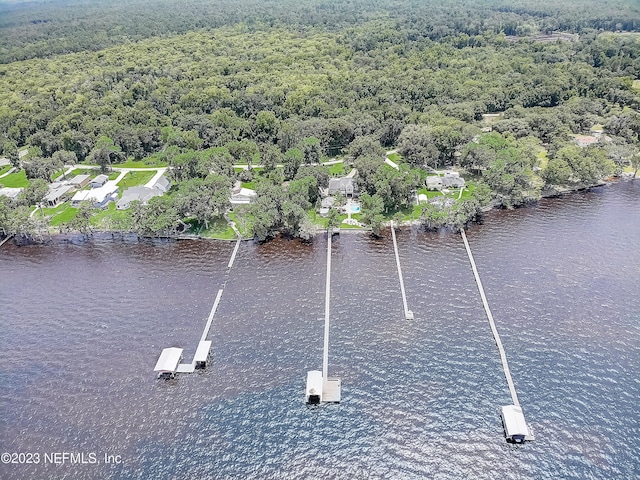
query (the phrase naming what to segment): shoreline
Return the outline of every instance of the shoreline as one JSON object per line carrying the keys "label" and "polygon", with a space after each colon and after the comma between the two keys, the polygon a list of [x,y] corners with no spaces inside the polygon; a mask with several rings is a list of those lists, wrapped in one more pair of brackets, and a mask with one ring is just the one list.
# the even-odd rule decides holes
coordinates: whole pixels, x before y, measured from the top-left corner
{"label": "shoreline", "polygon": [[[196,235],[183,234],[174,236],[160,237],[144,237],[129,231],[123,232],[104,230],[96,230],[87,235],[79,232],[57,233],[46,234],[47,240],[39,242],[35,241],[16,241],[19,237],[12,235],[0,237],[0,248],[13,239],[13,244],[19,246],[73,243],[89,243],[93,238],[111,236],[113,240],[117,238],[122,241],[135,238],[136,242],[145,241],[184,241],[188,240],[195,241],[210,241],[232,243],[237,242],[239,238],[243,242],[255,241],[253,237],[236,237],[231,239],[207,237]],[[541,192],[541,199],[516,207],[515,209],[526,208],[537,203],[543,199],[559,198],[573,194],[585,193],[595,188],[600,188],[620,183],[633,181],[640,177],[624,175],[605,180],[593,185],[559,189],[552,191]],[[339,234],[371,233],[371,228],[366,227],[356,228],[340,228]],[[407,227],[423,227],[423,222],[416,219],[399,223],[395,222],[398,228]],[[481,209],[481,213],[486,213],[495,210],[499,210],[503,207],[491,204]],[[318,228],[308,243],[312,243],[314,238],[326,234],[326,229]],[[393,221],[383,222],[383,229],[388,229]],[[451,229],[454,225],[446,225],[440,229]],[[292,237],[285,237],[291,240],[305,241],[301,239]],[[280,234],[273,238],[286,238]],[[478,223],[476,219],[466,224]],[[273,239],[265,241],[266,244]]]}

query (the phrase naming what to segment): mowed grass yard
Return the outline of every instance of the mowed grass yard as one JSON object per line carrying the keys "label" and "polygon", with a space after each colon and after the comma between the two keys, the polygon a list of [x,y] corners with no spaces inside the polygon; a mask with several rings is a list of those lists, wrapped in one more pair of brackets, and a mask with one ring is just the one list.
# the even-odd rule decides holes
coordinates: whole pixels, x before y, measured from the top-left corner
{"label": "mowed grass yard", "polygon": [[155,171],[129,171],[118,184],[120,188],[121,192],[125,189],[130,187],[139,186],[143,185],[150,181],[157,172]]}
{"label": "mowed grass yard", "polygon": [[24,188],[28,186],[29,182],[27,178],[24,169],[22,171],[10,174],[0,179],[0,185],[10,188]]}

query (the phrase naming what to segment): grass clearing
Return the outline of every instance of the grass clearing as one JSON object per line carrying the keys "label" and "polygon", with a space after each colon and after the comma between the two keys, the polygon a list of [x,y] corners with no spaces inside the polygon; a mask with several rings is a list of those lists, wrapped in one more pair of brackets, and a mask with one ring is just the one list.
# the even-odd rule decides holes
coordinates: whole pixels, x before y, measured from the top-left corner
{"label": "grass clearing", "polygon": [[397,153],[392,153],[387,155],[387,158],[397,164],[402,162],[402,157],[399,153],[395,152]]}
{"label": "grass clearing", "polygon": [[9,171],[9,170],[14,167],[10,164],[0,167],[0,175],[1,175]]}
{"label": "grass clearing", "polygon": [[109,202],[107,209],[96,210],[97,213],[90,218],[90,224],[94,227],[100,230],[113,230],[114,225],[118,225],[118,229],[123,230],[129,230],[131,227],[131,215],[130,210],[117,210],[115,202]]}
{"label": "grass clearing", "polygon": [[143,185],[150,181],[156,173],[155,171],[129,171],[118,184],[121,189],[125,189],[131,187]]}
{"label": "grass clearing", "polygon": [[[77,215],[78,209],[73,207],[67,202],[61,204],[54,208],[45,208],[41,210],[43,214],[50,217],[50,225],[55,227],[63,224],[71,220]],[[40,215],[40,212],[35,214],[36,215]]]}
{"label": "grass clearing", "polygon": [[332,165],[329,166],[329,174],[332,176],[338,176],[336,177],[342,176],[347,174],[344,163],[341,163],[343,162]]}
{"label": "grass clearing", "polygon": [[147,159],[140,161],[132,160],[130,159],[123,163],[115,164],[111,166],[121,168],[135,168],[166,167],[168,163],[158,160],[157,160],[152,157],[148,157]]}
{"label": "grass clearing", "polygon": [[215,220],[209,223],[209,228],[205,228],[204,224],[200,224],[194,219],[187,220],[186,223],[190,224],[192,227],[189,233],[199,235],[204,238],[214,238],[218,240],[233,240],[237,238],[236,234],[224,218],[216,218]]}
{"label": "grass clearing", "polygon": [[5,187],[12,188],[24,188],[28,186],[30,182],[27,178],[24,169],[19,172],[13,173],[2,178],[0,178],[0,184]]}

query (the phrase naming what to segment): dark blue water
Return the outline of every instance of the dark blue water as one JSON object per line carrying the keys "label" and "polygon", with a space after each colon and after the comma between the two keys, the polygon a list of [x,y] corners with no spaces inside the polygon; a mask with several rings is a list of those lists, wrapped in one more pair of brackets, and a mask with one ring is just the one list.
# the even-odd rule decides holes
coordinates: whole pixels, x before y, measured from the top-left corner
{"label": "dark blue water", "polygon": [[[303,403],[306,370],[321,369],[326,240],[319,236],[312,246],[279,240],[265,245],[242,244],[232,272],[225,274],[233,244],[209,242],[143,243],[97,239],[88,243],[24,247],[5,245],[0,252],[0,452],[40,453],[40,464],[0,466],[0,478],[257,478],[400,478],[636,478],[640,476],[638,401],[640,394],[640,182],[604,187],[593,192],[544,201],[531,208],[488,214],[484,223],[466,231],[507,355],[523,410],[537,440],[518,447],[505,443],[498,408],[511,402],[497,352],[460,236],[447,233],[428,234],[406,228],[397,234],[409,306],[417,319],[405,321],[390,234],[376,241],[363,234],[344,233],[334,240],[329,374],[343,379],[342,404],[309,408]],[[225,290],[212,326],[213,356],[209,369],[167,381],[156,381],[152,369],[162,348],[179,345],[191,359],[219,287]],[[45,464],[44,453],[95,453],[95,464]],[[105,463],[104,454],[120,456],[121,464]]]}

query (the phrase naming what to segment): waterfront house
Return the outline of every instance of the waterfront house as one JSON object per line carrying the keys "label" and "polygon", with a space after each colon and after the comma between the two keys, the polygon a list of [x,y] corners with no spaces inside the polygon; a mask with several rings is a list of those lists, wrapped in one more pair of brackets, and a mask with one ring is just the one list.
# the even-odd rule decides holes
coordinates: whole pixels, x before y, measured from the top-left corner
{"label": "waterfront house", "polygon": [[117,201],[116,208],[119,210],[129,209],[132,201],[139,201],[144,204],[147,204],[150,199],[157,196],[161,196],[163,193],[160,189],[141,186],[137,186],[129,188],[123,192],[121,199]]}
{"label": "waterfront house", "polygon": [[574,138],[578,146],[583,147],[589,146],[598,143],[598,139],[596,136],[586,135],[576,135]]}
{"label": "waterfront house", "polygon": [[162,175],[162,177],[161,175],[153,186],[153,188],[154,188],[164,193],[168,192],[168,191],[171,187],[171,182],[166,176]]}
{"label": "waterfront house", "polygon": [[72,206],[76,207],[83,201],[90,201],[95,208],[102,208],[107,205],[111,201],[117,200],[118,191],[118,187],[115,181],[108,181],[100,187],[89,190],[82,190],[75,193],[71,201]]}
{"label": "waterfront house", "polygon": [[349,177],[343,177],[341,178],[332,178],[329,180],[328,191],[328,195],[335,195],[336,193],[340,193],[348,198],[353,197],[358,195],[358,189],[356,184],[353,178]]}
{"label": "waterfront house", "polygon": [[442,184],[444,188],[461,188],[465,187],[466,181],[462,178],[458,172],[452,171],[446,171],[442,179]]}
{"label": "waterfront house", "polygon": [[61,203],[67,195],[74,187],[70,185],[67,185],[56,183],[49,185],[49,191],[43,200],[47,206],[52,208],[55,207]]}
{"label": "waterfront house", "polygon": [[443,185],[442,178],[438,175],[433,176],[432,174],[432,176],[428,176],[426,179],[426,185],[427,189],[432,191],[439,190],[441,189]]}

